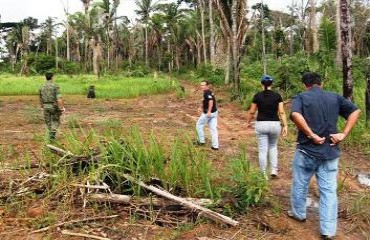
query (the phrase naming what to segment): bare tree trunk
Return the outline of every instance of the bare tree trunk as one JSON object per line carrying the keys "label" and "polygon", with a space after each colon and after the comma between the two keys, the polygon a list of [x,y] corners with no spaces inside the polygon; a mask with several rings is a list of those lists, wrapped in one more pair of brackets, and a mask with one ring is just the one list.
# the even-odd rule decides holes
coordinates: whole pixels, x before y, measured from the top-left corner
{"label": "bare tree trunk", "polygon": [[226,41],[227,43],[226,57],[225,68],[225,84],[229,84],[230,82],[230,72],[232,68],[232,55],[230,41]]}
{"label": "bare tree trunk", "polygon": [[145,26],[145,62],[147,67],[149,66],[148,61],[148,38],[147,27],[147,23]]}
{"label": "bare tree trunk", "polygon": [[202,36],[203,54],[204,62],[206,65],[207,61],[207,47],[205,37],[205,27],[204,18],[205,4],[204,0],[198,0],[200,12],[201,14],[201,26]]}
{"label": "bare tree trunk", "polygon": [[70,59],[70,32],[69,25],[68,14],[67,16],[66,31],[66,55],[67,61],[70,61],[71,57]]}
{"label": "bare tree trunk", "polygon": [[201,62],[201,47],[200,47],[201,45],[200,40],[198,35],[197,38],[197,68],[200,66]]}
{"label": "bare tree trunk", "polygon": [[341,66],[342,64],[342,59],[341,44],[342,46],[341,39],[341,29],[340,24],[341,26],[341,21],[340,0],[337,0],[336,11],[336,41],[337,45],[336,50],[336,64],[337,66]]}
{"label": "bare tree trunk", "polygon": [[342,65],[343,79],[343,96],[349,100],[353,101],[353,88],[352,67],[352,63],[351,32],[351,28],[349,0],[340,0],[340,10],[341,15],[340,19],[341,19],[340,27],[341,39],[342,61],[343,67]]}
{"label": "bare tree trunk", "polygon": [[316,53],[319,49],[318,33],[317,29],[316,14],[316,1],[314,0],[310,0],[309,7],[310,5],[310,28],[312,44],[312,53]]}
{"label": "bare tree trunk", "polygon": [[212,66],[215,66],[215,33],[213,17],[213,0],[209,0],[209,15],[210,33],[210,61]]}
{"label": "bare tree trunk", "polygon": [[366,107],[366,126],[369,127],[370,117],[370,76],[367,76],[367,86],[365,95],[366,99],[365,105]]}
{"label": "bare tree trunk", "polygon": [[178,73],[180,69],[180,61],[179,57],[180,53],[180,49],[176,46],[175,55],[175,57],[176,69]]}
{"label": "bare tree trunk", "polygon": [[240,82],[239,73],[239,61],[240,55],[239,57],[238,38],[238,33],[237,8],[237,1],[233,1],[232,4],[231,10],[232,26],[232,66],[233,72],[232,70],[233,76],[233,87],[236,92],[239,90],[239,80]]}
{"label": "bare tree trunk", "polygon": [[58,69],[58,57],[59,59],[58,54],[58,41],[56,36],[55,41],[55,62],[56,66],[55,64],[56,69]]}
{"label": "bare tree trunk", "polygon": [[267,70],[266,52],[265,42],[265,38],[264,21],[264,11],[263,0],[261,2],[261,28],[262,34],[261,32],[262,38],[262,51],[263,69],[263,73],[266,74]]}

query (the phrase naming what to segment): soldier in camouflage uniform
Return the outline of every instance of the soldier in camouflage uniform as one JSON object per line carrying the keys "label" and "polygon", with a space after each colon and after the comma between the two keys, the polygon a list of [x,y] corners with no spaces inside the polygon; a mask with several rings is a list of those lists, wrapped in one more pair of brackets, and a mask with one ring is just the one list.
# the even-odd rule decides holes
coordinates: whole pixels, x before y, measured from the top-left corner
{"label": "soldier in camouflage uniform", "polygon": [[60,117],[65,110],[64,103],[63,99],[58,86],[52,81],[53,77],[53,73],[45,73],[46,81],[40,89],[39,91],[40,103],[44,113],[44,119],[48,129],[49,135],[49,140],[54,142],[56,134],[58,128],[60,124]]}

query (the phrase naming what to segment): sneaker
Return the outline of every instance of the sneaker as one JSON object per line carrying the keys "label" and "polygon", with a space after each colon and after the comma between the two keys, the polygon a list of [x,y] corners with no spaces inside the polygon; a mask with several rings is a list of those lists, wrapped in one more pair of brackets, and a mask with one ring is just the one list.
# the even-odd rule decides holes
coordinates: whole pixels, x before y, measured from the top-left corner
{"label": "sneaker", "polygon": [[278,174],[277,170],[272,170],[270,175],[272,179],[273,178],[277,178],[278,176]]}
{"label": "sneaker", "polygon": [[322,235],[321,234],[322,239],[325,240],[334,240],[334,236]]}
{"label": "sneaker", "polygon": [[219,148],[211,147],[212,150],[217,151],[219,150]]}
{"label": "sneaker", "polygon": [[304,219],[301,219],[295,216],[291,210],[290,209],[287,213],[287,216],[299,222],[306,222],[306,221],[305,217]]}
{"label": "sneaker", "polygon": [[194,141],[193,144],[199,146],[203,146],[206,144],[198,141]]}

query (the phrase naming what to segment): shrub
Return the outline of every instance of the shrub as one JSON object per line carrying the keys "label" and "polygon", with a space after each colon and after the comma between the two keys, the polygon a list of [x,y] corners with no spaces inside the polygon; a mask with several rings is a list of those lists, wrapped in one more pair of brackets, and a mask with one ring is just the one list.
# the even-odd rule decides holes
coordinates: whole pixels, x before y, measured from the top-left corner
{"label": "shrub", "polygon": [[247,160],[246,155],[245,147],[243,147],[238,157],[231,161],[231,168],[230,170],[232,174],[230,179],[235,183],[230,189],[237,201],[237,209],[243,212],[243,211],[247,210],[248,207],[260,204],[264,198],[267,193],[268,189],[267,181],[265,179],[261,171],[257,169],[252,168],[250,162]]}
{"label": "shrub", "polygon": [[81,70],[80,64],[72,61],[65,61],[64,63],[63,61],[61,68],[63,73],[71,75],[72,74],[79,74]]}
{"label": "shrub", "polygon": [[31,71],[32,69],[35,73],[39,73],[42,74],[48,71],[49,71],[55,67],[55,57],[50,55],[40,54],[33,54],[29,56],[28,61]]}
{"label": "shrub", "polygon": [[202,64],[196,71],[195,74],[196,78],[206,80],[213,84],[218,85],[220,85],[224,83],[224,81],[225,77],[224,72],[222,69],[214,68],[210,65],[206,64]]}

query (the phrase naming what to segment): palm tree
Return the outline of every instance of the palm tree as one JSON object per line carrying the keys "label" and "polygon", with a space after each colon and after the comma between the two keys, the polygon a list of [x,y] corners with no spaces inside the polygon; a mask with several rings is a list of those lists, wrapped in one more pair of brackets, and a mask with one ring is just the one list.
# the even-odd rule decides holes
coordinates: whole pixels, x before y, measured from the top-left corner
{"label": "palm tree", "polygon": [[52,43],[52,37],[54,33],[55,26],[59,25],[55,23],[55,18],[49,17],[41,24],[42,34],[43,37],[44,35],[46,42],[46,55],[48,55],[51,53]]}
{"label": "palm tree", "polygon": [[[104,24],[105,34],[105,40],[107,55],[107,69],[108,67],[109,69],[111,60],[112,52],[111,44],[112,40],[112,33],[113,27],[117,28],[116,20],[124,17],[117,17],[117,9],[119,5],[120,1],[118,0],[113,0],[112,3],[108,0],[102,0],[101,2],[97,2],[96,5],[98,7],[102,10],[101,16]],[[117,32],[116,28],[114,32]]]}
{"label": "palm tree", "polygon": [[134,11],[138,14],[141,18],[142,23],[143,22],[145,30],[145,61],[147,67],[148,65],[148,26],[150,18],[150,14],[154,11],[156,10],[156,5],[158,5],[151,0],[135,0],[135,2],[139,9]]}

